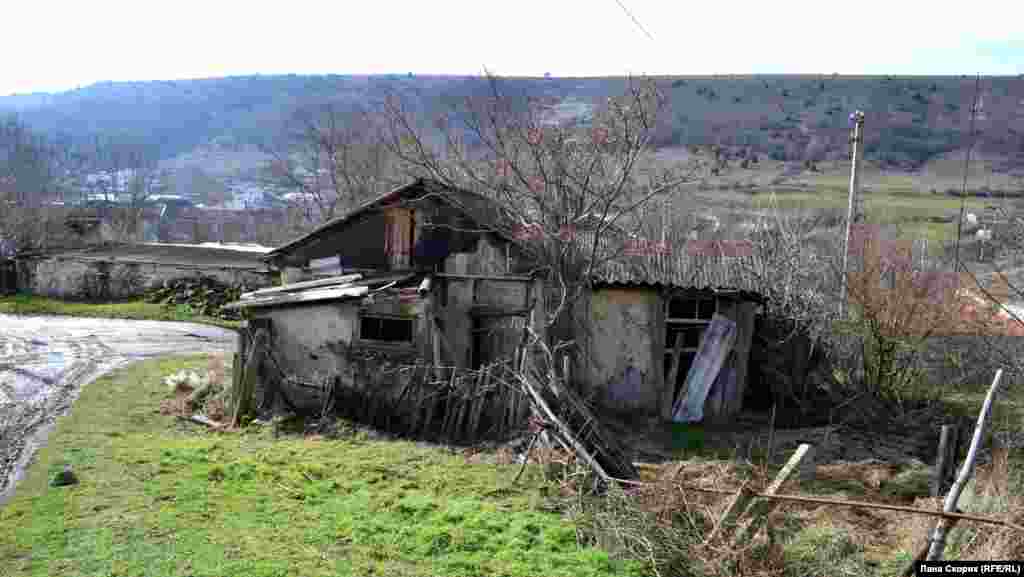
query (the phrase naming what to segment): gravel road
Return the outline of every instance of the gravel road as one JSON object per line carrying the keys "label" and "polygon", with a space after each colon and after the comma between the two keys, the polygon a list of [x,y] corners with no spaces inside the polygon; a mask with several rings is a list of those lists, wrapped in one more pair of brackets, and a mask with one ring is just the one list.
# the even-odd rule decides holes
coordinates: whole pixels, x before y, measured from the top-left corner
{"label": "gravel road", "polygon": [[184,354],[198,352],[234,352],[235,332],[228,330],[199,324],[156,321],[143,321],[45,316],[33,317],[0,315],[0,506],[8,499],[40,442],[44,440],[56,417],[69,410],[81,387],[111,370],[136,360],[170,354]]}

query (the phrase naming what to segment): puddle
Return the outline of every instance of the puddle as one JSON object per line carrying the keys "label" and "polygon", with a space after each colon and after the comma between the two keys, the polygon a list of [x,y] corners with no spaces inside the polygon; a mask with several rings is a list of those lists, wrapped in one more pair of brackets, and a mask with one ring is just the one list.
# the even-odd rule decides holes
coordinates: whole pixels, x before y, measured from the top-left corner
{"label": "puddle", "polygon": [[34,363],[25,363],[20,366],[0,370],[1,380],[6,383],[7,394],[13,401],[21,403],[28,402],[44,398],[53,385],[59,381],[66,368],[65,354],[60,351],[49,351],[44,359],[39,359]]}
{"label": "puddle", "polygon": [[48,368],[51,370],[63,371],[65,364],[65,354],[61,351],[52,351],[48,353]]}

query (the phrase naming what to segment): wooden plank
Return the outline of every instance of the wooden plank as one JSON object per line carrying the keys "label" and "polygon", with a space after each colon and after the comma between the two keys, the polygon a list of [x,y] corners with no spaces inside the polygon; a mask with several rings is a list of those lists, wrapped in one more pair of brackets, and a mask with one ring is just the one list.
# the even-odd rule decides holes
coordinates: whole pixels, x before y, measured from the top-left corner
{"label": "wooden plank", "polygon": [[433,389],[429,389],[427,397],[427,410],[423,428],[424,432],[429,434],[432,430],[434,422],[434,416],[437,405],[442,402],[443,397],[439,397],[436,393],[444,390],[442,384],[440,383]]}
{"label": "wooden plank", "polygon": [[511,426],[512,420],[512,401],[511,388],[499,382],[496,385],[497,389],[494,398],[494,402],[498,408],[495,419],[496,429],[495,433],[498,439],[503,439],[507,436]]}
{"label": "wooden plank", "polygon": [[469,428],[467,434],[467,438],[475,441],[479,425],[481,413],[485,406],[485,402],[487,394],[485,391],[489,380],[489,369],[485,368],[481,372],[475,385],[475,396],[473,409],[471,410]]}
{"label": "wooden plank", "polygon": [[361,279],[363,275],[357,274],[352,274],[311,281],[307,281],[274,287],[261,289],[240,295],[241,299],[257,298],[274,294],[303,290],[311,288],[351,283]]}
{"label": "wooden plank", "polygon": [[234,405],[236,401],[235,392],[240,391],[240,387],[242,382],[243,372],[241,360],[241,355],[237,352],[233,354],[232,363],[232,382],[231,389],[233,393],[232,396],[232,405]]}
{"label": "wooden plank", "polygon": [[434,273],[436,277],[458,280],[479,280],[498,281],[521,282],[531,282],[534,277],[517,275],[484,275],[466,274],[444,273]]}
{"label": "wooden plank", "polygon": [[[737,545],[749,543],[766,521],[768,516],[777,505],[779,501],[768,499],[758,499],[748,508],[750,520],[746,525],[737,532],[735,541]],[[806,443],[800,445],[764,492],[768,495],[776,495],[783,484],[800,471],[801,462],[812,453],[813,447]]]}
{"label": "wooden plank", "polygon": [[665,384],[666,390],[663,399],[667,398],[667,407],[663,407],[663,415],[666,420],[671,419],[672,413],[672,408],[676,402],[675,395],[675,385],[678,377],[678,373],[681,355],[684,347],[685,337],[684,333],[677,333],[673,345],[672,356],[670,360],[670,365]]}
{"label": "wooden plank", "polygon": [[748,380],[750,361],[750,354],[754,328],[757,303],[749,302],[742,302],[737,307],[738,317],[738,329],[734,349],[736,357],[736,389],[725,410],[730,415],[737,415],[742,409]]}
{"label": "wooden plank", "polygon": [[453,389],[451,385],[447,384],[441,387],[444,392],[444,416],[442,420],[441,427],[442,435],[449,440],[451,439],[451,430],[458,411],[458,396],[457,391]]}
{"label": "wooden plank", "polygon": [[554,424],[560,433],[560,437],[572,447],[577,455],[585,461],[604,483],[610,483],[611,479],[597,460],[575,436],[572,430],[557,416],[539,393],[527,379],[523,378],[522,383],[545,419]]}
{"label": "wooden plank", "polygon": [[544,283],[542,279],[536,278],[533,282],[533,286],[531,292],[533,299],[531,317],[531,328],[543,344],[547,343],[546,324],[546,309]]}
{"label": "wooden plank", "polygon": [[423,374],[414,385],[416,393],[415,401],[412,410],[410,426],[410,435],[418,435],[420,430],[419,428],[422,414],[424,409],[423,405],[426,387],[427,377],[429,373],[427,367],[424,367]]}
{"label": "wooden plank", "polygon": [[458,407],[456,413],[456,418],[452,426],[452,438],[457,439],[461,438],[460,434],[462,431],[468,418],[469,408],[472,401],[472,385],[476,379],[466,378],[470,375],[464,374],[460,376],[458,391]]}
{"label": "wooden plank", "polygon": [[687,377],[686,382],[673,408],[673,420],[677,422],[700,422],[703,418],[705,400],[712,385],[722,367],[735,339],[735,322],[723,316],[716,314],[708,328],[704,332],[699,349]]}
{"label": "wooden plank", "polygon": [[256,332],[253,346],[247,348],[249,355],[244,365],[242,378],[237,397],[234,401],[234,411],[231,422],[234,427],[240,425],[241,417],[252,410],[252,400],[258,381],[258,368],[262,361],[264,347],[263,342],[265,331],[261,329]]}

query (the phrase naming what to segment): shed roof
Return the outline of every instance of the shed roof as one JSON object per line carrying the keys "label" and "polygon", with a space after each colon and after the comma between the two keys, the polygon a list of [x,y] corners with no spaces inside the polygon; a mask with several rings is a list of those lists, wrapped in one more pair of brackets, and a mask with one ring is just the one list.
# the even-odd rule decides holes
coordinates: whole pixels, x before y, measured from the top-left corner
{"label": "shed roof", "polygon": [[268,269],[263,261],[263,253],[225,245],[214,246],[193,244],[138,243],[140,244],[115,244],[101,245],[80,249],[41,253],[35,256],[42,258],[73,259],[87,261],[97,260],[118,262],[151,263],[169,265],[207,266],[211,267],[256,270],[263,271]]}
{"label": "shed roof", "polygon": [[756,258],[750,257],[726,256],[701,256],[691,255],[677,247],[672,254],[632,255],[619,257],[606,262],[597,267],[592,279],[596,284],[613,285],[645,285],[720,291],[735,291],[756,294],[760,292],[755,273]]}
{"label": "shed roof", "polygon": [[511,242],[517,242],[513,234],[514,220],[498,203],[478,193],[450,186],[431,179],[420,178],[370,200],[344,215],[326,222],[310,232],[274,249],[265,255],[267,259],[273,259],[297,249],[324,235],[342,228],[368,213],[393,205],[433,197],[461,211],[478,224],[491,230]]}
{"label": "shed roof", "polygon": [[[613,227],[616,233],[605,235],[599,248],[604,254],[615,254],[614,258],[606,260],[594,270],[593,279],[599,285],[649,286],[704,289],[747,293],[752,296],[759,294],[756,272],[758,261],[754,254],[729,255],[728,251],[709,254],[707,250],[693,251],[694,242],[681,237],[670,243],[672,252],[665,254],[654,251],[638,250],[625,255],[611,246],[618,242],[621,248],[625,232]],[[530,246],[515,233],[517,220],[496,201],[479,193],[449,186],[434,180],[421,178],[379,196],[341,217],[331,220],[309,233],[275,249],[265,256],[269,259],[288,253],[325,234],[343,227],[369,212],[397,203],[403,203],[433,196],[459,209],[479,225],[520,246]],[[593,246],[593,233],[583,230],[576,238],[586,252]],[[584,228],[591,229],[593,216]]]}
{"label": "shed roof", "polygon": [[[606,235],[601,240],[597,253],[604,255],[592,274],[592,282],[599,286],[644,286],[706,290],[718,292],[739,292],[755,298],[760,292],[758,279],[759,261],[751,246],[729,241],[720,242],[698,241],[678,237],[666,240],[664,244],[649,242],[642,239],[629,239],[618,236]],[[589,251],[593,246],[593,236],[585,233],[577,237],[584,250]]]}

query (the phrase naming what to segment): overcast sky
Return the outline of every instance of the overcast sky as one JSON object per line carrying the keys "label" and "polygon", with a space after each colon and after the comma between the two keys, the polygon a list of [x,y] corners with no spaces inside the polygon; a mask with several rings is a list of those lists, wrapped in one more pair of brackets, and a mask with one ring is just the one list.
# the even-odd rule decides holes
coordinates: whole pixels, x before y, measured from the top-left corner
{"label": "overcast sky", "polygon": [[104,80],[176,79],[261,73],[422,73],[477,74],[485,68],[502,75],[740,74],[761,73],[922,74],[1014,75],[1024,73],[1024,0],[979,0],[958,4],[903,0],[848,2],[795,1],[783,2],[628,0],[432,0],[330,0],[257,3],[217,0],[160,2],[99,0],[79,1],[16,0],[4,3],[1,39],[0,93],[66,90]]}

